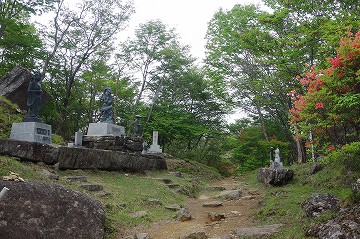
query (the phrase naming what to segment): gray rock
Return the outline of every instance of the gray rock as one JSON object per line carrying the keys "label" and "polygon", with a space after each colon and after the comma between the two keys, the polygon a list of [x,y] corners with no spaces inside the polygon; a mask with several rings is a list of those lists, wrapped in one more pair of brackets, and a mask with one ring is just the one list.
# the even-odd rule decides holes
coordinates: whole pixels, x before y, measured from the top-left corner
{"label": "gray rock", "polygon": [[204,207],[218,207],[223,205],[221,201],[208,201],[210,202],[205,202],[201,205]]}
{"label": "gray rock", "polygon": [[84,176],[65,176],[64,178],[70,182],[77,182],[75,181],[80,182],[87,182],[87,178]]}
{"label": "gray rock", "polygon": [[49,165],[52,165],[58,162],[57,160],[59,148],[52,145],[33,142],[22,141],[7,139],[0,138],[0,154],[3,154],[11,156],[20,158],[21,160],[30,161],[36,163],[42,162]]}
{"label": "gray rock", "polygon": [[136,234],[135,238],[138,239],[150,239],[150,235],[146,233],[139,233],[137,234]]}
{"label": "gray rock", "polygon": [[203,188],[205,191],[224,191],[225,189],[225,187],[221,186],[207,186]]}
{"label": "gray rock", "polygon": [[43,169],[42,172],[42,174],[48,178],[53,180],[57,180],[59,179],[59,175],[55,174],[56,173],[51,173],[51,172],[45,169]]}
{"label": "gray rock", "polygon": [[200,231],[186,233],[180,236],[180,239],[207,239],[208,237],[203,230],[198,230]]}
{"label": "gray rock", "polygon": [[259,237],[268,236],[274,234],[279,231],[279,229],[284,225],[282,224],[272,224],[274,225],[269,225],[254,227],[245,228],[241,228],[237,229],[234,231],[237,238],[250,237]]}
{"label": "gray rock", "polygon": [[92,184],[86,184],[84,185],[80,185],[80,188],[87,189],[85,190],[92,191],[99,191],[103,190],[103,186],[102,185]]}
{"label": "gray rock", "polygon": [[150,198],[148,200],[149,205],[154,206],[161,206],[162,204],[158,199]]}
{"label": "gray rock", "polygon": [[192,219],[192,217],[188,210],[185,208],[181,208],[178,213],[177,218],[178,220],[182,222],[187,221]]}
{"label": "gray rock", "polygon": [[208,212],[207,218],[209,222],[219,221],[223,219],[225,219],[225,215],[224,213],[212,212]]}
{"label": "gray rock", "polygon": [[305,211],[307,216],[312,217],[319,217],[323,212],[328,210],[337,211],[339,210],[339,200],[336,196],[326,193],[324,194],[314,194],[311,198],[307,200],[302,203],[302,207]]}
{"label": "gray rock", "polygon": [[22,238],[31,239],[46,238],[53,239],[62,238],[66,239],[81,238],[97,239],[104,237],[105,214],[101,203],[78,192],[53,184],[42,182],[24,182],[0,181],[0,188],[5,187],[10,189],[8,195],[1,200],[0,207],[0,238]]}
{"label": "gray rock", "polygon": [[170,172],[168,173],[176,177],[183,178],[184,177],[182,173],[180,172]]}
{"label": "gray rock", "polygon": [[261,182],[275,186],[280,186],[285,185],[290,181],[291,181],[294,175],[294,171],[290,169],[284,168],[273,169],[267,168],[260,168],[258,172],[258,180]]}
{"label": "gray rock", "polygon": [[[31,75],[32,75],[30,71],[26,69],[19,66],[16,66],[14,69],[2,78],[0,80],[0,96],[4,96],[11,101],[17,104],[21,110],[28,110],[27,101],[27,97],[23,97],[28,94],[28,87],[30,80]],[[49,101],[51,97],[47,92],[43,90],[42,98],[40,108],[43,108]]]}
{"label": "gray rock", "polygon": [[170,188],[177,188],[181,185],[177,184],[166,184],[164,185]]}
{"label": "gray rock", "polygon": [[[354,201],[355,201],[359,202],[360,200],[360,182],[358,182],[353,184],[352,183],[351,187],[353,195],[353,197]],[[359,179],[357,180],[359,181]]]}
{"label": "gray rock", "polygon": [[166,209],[174,211],[177,211],[181,209],[180,205],[174,204],[172,205],[165,206]]}
{"label": "gray rock", "polygon": [[163,182],[165,184],[171,184],[172,182],[172,180],[171,179],[163,178],[157,178],[157,180]]}
{"label": "gray rock", "polygon": [[139,211],[137,212],[132,213],[131,212],[130,217],[135,218],[143,218],[147,216],[148,215],[146,211]]}
{"label": "gray rock", "polygon": [[310,168],[310,175],[314,174],[320,171],[324,168],[324,165],[320,163],[313,163]]}
{"label": "gray rock", "polygon": [[308,229],[305,235],[309,237],[314,237],[322,239],[340,239],[344,238],[349,239],[356,239],[360,238],[360,205],[353,206],[355,207],[345,209],[340,212],[340,215],[326,222],[315,225]]}
{"label": "gray rock", "polygon": [[220,198],[228,199],[231,200],[235,200],[240,199],[241,195],[242,195],[242,191],[240,190],[232,190],[230,191],[226,191],[222,192],[217,196]]}

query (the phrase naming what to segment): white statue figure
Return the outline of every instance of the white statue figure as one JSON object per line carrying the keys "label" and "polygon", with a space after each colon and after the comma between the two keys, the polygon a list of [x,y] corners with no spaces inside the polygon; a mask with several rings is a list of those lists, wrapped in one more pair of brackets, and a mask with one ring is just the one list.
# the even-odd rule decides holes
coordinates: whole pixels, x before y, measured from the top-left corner
{"label": "white statue figure", "polygon": [[275,162],[276,162],[280,163],[280,152],[279,148],[276,148],[275,153]]}

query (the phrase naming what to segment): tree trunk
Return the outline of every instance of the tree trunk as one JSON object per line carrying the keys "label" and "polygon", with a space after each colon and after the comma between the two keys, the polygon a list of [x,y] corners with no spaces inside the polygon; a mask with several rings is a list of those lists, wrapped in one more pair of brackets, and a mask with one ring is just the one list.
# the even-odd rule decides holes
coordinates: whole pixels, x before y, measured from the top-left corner
{"label": "tree trunk", "polygon": [[266,141],[269,141],[268,134],[267,136],[266,129],[264,121],[263,115],[261,111],[261,109],[259,105],[260,104],[256,104],[257,111],[259,116],[261,127],[263,135]]}

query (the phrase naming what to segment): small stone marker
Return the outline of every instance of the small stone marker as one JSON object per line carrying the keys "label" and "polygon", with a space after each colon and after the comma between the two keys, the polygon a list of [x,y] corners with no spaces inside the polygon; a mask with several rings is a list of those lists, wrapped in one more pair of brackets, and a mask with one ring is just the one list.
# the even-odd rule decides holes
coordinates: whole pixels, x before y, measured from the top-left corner
{"label": "small stone marker", "polygon": [[150,153],[162,153],[162,149],[161,149],[159,144],[158,146],[158,131],[153,131],[153,140],[152,144],[148,150],[147,152]]}
{"label": "small stone marker", "polygon": [[82,146],[83,133],[79,131],[75,133],[75,140],[74,145],[77,146]]}

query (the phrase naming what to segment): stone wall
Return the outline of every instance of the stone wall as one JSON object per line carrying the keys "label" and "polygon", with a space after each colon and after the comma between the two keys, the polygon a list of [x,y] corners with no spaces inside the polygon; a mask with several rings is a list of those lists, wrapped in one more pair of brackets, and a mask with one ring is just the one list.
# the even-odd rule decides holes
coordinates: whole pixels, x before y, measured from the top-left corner
{"label": "stone wall", "polygon": [[58,163],[60,169],[94,169],[114,171],[141,172],[145,170],[166,170],[167,168],[166,162],[162,155],[143,155],[139,152],[126,152],[106,150],[82,148],[74,148],[50,145],[46,145],[38,143],[5,139],[0,139],[0,155],[7,155],[20,158],[20,159],[37,163],[37,162],[41,162],[52,165]]}

